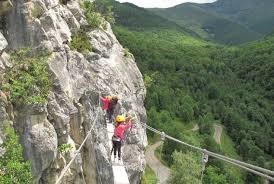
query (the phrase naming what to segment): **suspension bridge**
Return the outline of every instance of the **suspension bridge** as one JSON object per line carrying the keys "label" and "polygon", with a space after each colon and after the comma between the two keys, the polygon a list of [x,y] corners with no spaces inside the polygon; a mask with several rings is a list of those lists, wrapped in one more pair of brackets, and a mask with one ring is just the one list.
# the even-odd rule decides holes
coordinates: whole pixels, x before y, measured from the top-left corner
{"label": "suspension bridge", "polygon": [[[203,168],[208,161],[209,157],[215,158],[238,167],[242,169],[264,178],[269,181],[274,181],[274,171],[273,171],[257,166],[238,160],[229,157],[200,148],[190,144],[184,142],[168,135],[154,128],[149,126],[146,124],[142,123],[143,128],[150,131],[154,132],[156,134],[160,135],[163,142],[166,138],[167,139],[174,141],[187,147],[190,149],[201,153],[204,164]],[[114,175],[114,184],[129,184],[129,181],[124,164],[122,162],[118,164],[112,164],[113,173]],[[65,174],[69,169],[71,165],[79,154],[80,154],[81,150],[83,147],[89,136],[92,136],[92,130],[93,130],[98,117],[98,112],[94,121],[90,129],[82,143],[76,151],[74,156],[62,171],[55,184],[60,184]],[[111,143],[113,133],[114,131],[114,127],[110,122],[107,126],[108,135],[109,141],[109,147],[111,150],[112,146],[112,141]],[[102,181],[101,179],[98,181]]]}

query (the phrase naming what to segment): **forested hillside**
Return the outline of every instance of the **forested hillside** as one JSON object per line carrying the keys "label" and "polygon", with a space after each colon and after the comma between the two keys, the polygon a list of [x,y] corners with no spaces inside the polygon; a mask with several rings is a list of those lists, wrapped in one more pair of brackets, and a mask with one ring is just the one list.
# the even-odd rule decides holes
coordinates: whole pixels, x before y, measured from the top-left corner
{"label": "forested hillside", "polygon": [[[237,47],[230,48],[217,45],[191,37],[190,35],[175,29],[154,29],[144,27],[133,29],[122,21],[125,17],[130,20],[131,14],[125,11],[127,4],[120,4],[114,3],[114,11],[116,19],[115,33],[121,43],[128,48],[135,55],[137,63],[143,74],[148,91],[145,105],[148,113],[148,123],[153,127],[160,129],[177,138],[204,148],[274,170],[274,117],[273,94],[274,83],[273,79],[274,59],[274,37],[270,36],[264,40]],[[262,179],[211,158],[206,168],[203,183],[232,183],[263,183]],[[200,168],[200,156],[173,142],[166,141],[163,148],[163,159],[171,166],[175,168],[175,164],[182,164],[184,159],[190,157],[193,161],[193,168]],[[221,124],[226,128],[220,146],[213,138],[214,124]],[[199,131],[195,132],[191,130],[195,124],[199,125]],[[174,174],[172,180],[175,184],[179,181]],[[154,18],[147,16],[147,20],[152,21],[152,26]],[[173,154],[175,149],[183,152]],[[154,137],[153,134],[149,134],[152,141]],[[185,176],[185,172],[178,176]]]}
{"label": "forested hillside", "polygon": [[198,5],[194,3],[183,3],[185,4],[178,5],[174,7],[165,9],[151,9],[149,10],[160,16],[164,17],[173,22],[181,26],[189,28],[203,38],[209,40],[214,41],[219,43],[232,45],[239,44],[257,39],[261,37],[262,35],[256,32],[251,30],[240,24],[227,18],[224,16],[214,12],[203,8]]}
{"label": "forested hillside", "polygon": [[250,41],[255,40],[271,33],[274,29],[274,0],[219,0],[213,3],[202,4],[190,3],[185,3],[166,9],[149,9],[154,13],[182,26],[186,27],[206,39],[219,43],[232,45],[244,43]]}
{"label": "forested hillside", "polygon": [[199,37],[196,33],[185,27],[180,26],[177,24],[153,13],[137,6],[129,3],[124,3],[122,4],[117,2],[113,2],[114,10],[119,10],[119,14],[115,14],[114,16],[116,21],[119,25],[123,25],[128,28],[132,30],[137,30],[141,31],[142,30],[161,30],[165,29],[170,30],[175,30],[180,32],[187,33],[195,37]]}
{"label": "forested hillside", "polygon": [[227,17],[246,26],[254,31],[265,35],[270,33],[274,28],[274,1],[272,0],[219,0],[213,3],[203,4],[197,5],[207,11],[213,12]]}

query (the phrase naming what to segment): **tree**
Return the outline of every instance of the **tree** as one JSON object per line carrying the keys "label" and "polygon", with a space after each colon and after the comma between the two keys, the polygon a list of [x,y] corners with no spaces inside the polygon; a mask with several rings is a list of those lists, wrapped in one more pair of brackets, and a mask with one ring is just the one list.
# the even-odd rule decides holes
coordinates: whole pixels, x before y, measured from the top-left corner
{"label": "tree", "polygon": [[213,133],[213,124],[214,118],[213,120],[212,114],[209,113],[199,119],[199,123],[198,121],[199,127],[199,132],[202,134],[212,135]]}
{"label": "tree", "polygon": [[226,184],[228,183],[226,179],[226,176],[220,173],[220,169],[216,167],[210,166],[207,169],[206,167],[205,175],[203,179],[203,183],[206,184]]}
{"label": "tree", "polygon": [[13,129],[9,127],[5,127],[4,130],[5,136],[5,140],[3,144],[5,151],[3,157],[0,157],[0,183],[3,184],[27,184],[32,183],[32,178],[30,168],[30,164],[23,159],[22,152],[22,148],[18,141],[17,137]]}
{"label": "tree", "polygon": [[113,8],[111,0],[95,0],[93,3],[94,11],[95,11],[101,14],[105,19],[111,23],[114,23],[114,19],[112,9]]}
{"label": "tree", "polygon": [[170,183],[173,184],[180,184],[187,183],[196,184],[200,184],[201,172],[201,167],[198,162],[193,155],[194,154],[190,152],[183,154],[185,153],[175,151],[172,155],[173,160],[173,164],[171,168],[172,169],[171,174]]}

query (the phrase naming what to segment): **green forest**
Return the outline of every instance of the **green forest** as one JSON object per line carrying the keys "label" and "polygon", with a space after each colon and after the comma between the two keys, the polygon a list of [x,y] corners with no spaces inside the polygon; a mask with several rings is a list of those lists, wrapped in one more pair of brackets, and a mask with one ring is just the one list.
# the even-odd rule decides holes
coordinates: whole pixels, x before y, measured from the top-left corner
{"label": "green forest", "polygon": [[[174,137],[209,150],[233,157],[265,168],[274,169],[274,108],[273,104],[274,96],[274,36],[271,35],[261,40],[241,45],[236,47],[220,45],[204,41],[185,29],[181,29],[175,26],[169,26],[170,22],[166,21],[161,24],[154,24],[154,19],[158,22],[160,18],[147,12],[143,13],[144,9],[128,4],[113,3],[113,8],[115,19],[114,31],[119,41],[134,54],[137,64],[144,76],[147,92],[145,104],[147,111],[149,125],[161,130]],[[204,173],[203,183],[234,183],[263,183],[262,179],[217,160],[210,158]],[[184,173],[178,169],[190,157],[193,161],[193,170],[201,169],[200,155],[185,147],[170,141],[165,141],[162,154],[165,161],[174,171],[171,178],[171,184],[188,182],[179,179]],[[217,144],[213,137],[214,125],[224,125],[224,132],[221,140],[221,144]],[[151,142],[155,139],[153,133],[147,132]],[[191,131],[195,124],[200,126],[198,131]],[[197,178],[197,173],[193,173],[193,178]],[[127,17],[127,22],[123,17]]]}

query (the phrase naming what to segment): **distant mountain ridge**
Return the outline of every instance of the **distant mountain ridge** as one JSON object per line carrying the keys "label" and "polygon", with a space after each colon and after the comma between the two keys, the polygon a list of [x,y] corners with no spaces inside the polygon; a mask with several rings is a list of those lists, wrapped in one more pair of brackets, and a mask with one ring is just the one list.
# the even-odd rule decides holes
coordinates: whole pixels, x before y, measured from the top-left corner
{"label": "distant mountain ridge", "polygon": [[202,4],[190,3],[184,3],[171,8],[161,9],[157,8],[151,9],[147,9],[154,13],[176,23],[193,31],[203,38],[220,43],[227,44],[240,44],[258,39],[268,34],[274,30],[274,0],[219,0],[213,3]]}
{"label": "distant mountain ridge", "polygon": [[116,23],[119,25],[122,25],[128,28],[133,30],[152,29],[161,29],[174,30],[185,33],[190,34],[190,35],[195,37],[199,37],[199,35],[192,31],[192,30],[185,27],[181,26],[176,23],[164,18],[164,17],[155,14],[143,8],[141,8],[133,4],[129,3],[120,3],[116,1],[113,1],[112,4]]}
{"label": "distant mountain ridge", "polygon": [[262,34],[268,34],[274,30],[274,0],[219,0],[214,3],[200,4],[196,4],[201,8],[207,11],[215,12],[215,13],[223,15],[246,26],[252,30]]}

